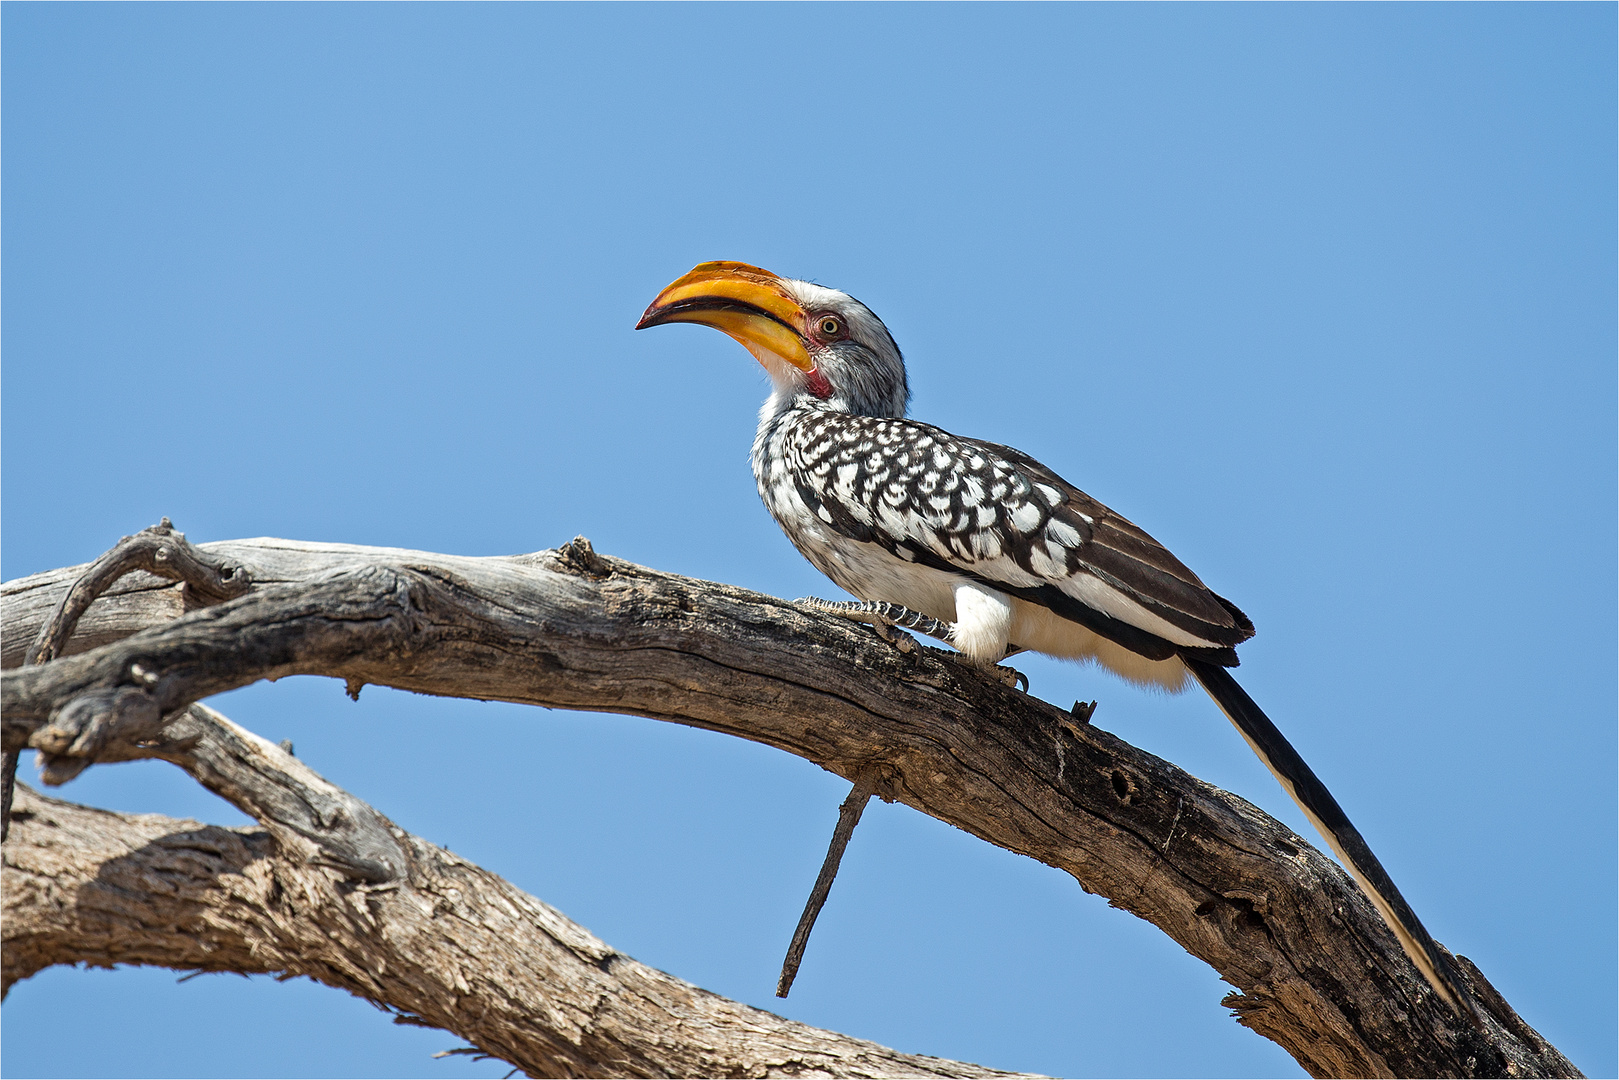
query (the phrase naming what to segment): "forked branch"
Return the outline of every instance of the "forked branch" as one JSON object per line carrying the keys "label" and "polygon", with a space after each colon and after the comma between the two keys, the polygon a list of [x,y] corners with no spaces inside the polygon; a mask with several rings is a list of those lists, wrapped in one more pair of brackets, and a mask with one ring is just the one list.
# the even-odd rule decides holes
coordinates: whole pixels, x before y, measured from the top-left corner
{"label": "forked branch", "polygon": [[1000,1077],[1012,1075],[964,1063],[906,1054],[792,1021],[716,996],[618,953],[558,912],[502,879],[402,830],[280,749],[203,706],[192,706],[153,755],[174,760],[207,786],[257,818],[263,828],[231,829],[151,815],[122,815],[53,800],[21,787],[15,833],[4,849],[4,986],[53,964],[150,964],[185,970],[305,976],[369,999],[395,1013],[396,1022],[443,1028],[534,1076],[610,1077],[816,1075],[838,1077]]}
{"label": "forked branch", "polygon": [[[59,657],[87,608],[125,576],[137,570],[182,584],[186,602],[197,607],[243,595],[251,586],[251,575],[240,565],[208,555],[193,547],[165,516],[158,524],[126,537],[78,576],[71,588],[64,593],[51,617],[41,624],[23,663],[40,664]],[[0,842],[8,836],[19,750],[13,749],[0,754]],[[61,774],[58,783],[71,777]],[[83,768],[86,762],[69,768]]]}
{"label": "forked branch", "polygon": [[[1291,831],[1250,805],[1056,708],[917,649],[906,654],[850,623],[741,589],[669,575],[598,555],[582,542],[530,556],[484,559],[265,540],[204,545],[209,555],[251,569],[252,592],[173,620],[175,602],[136,574],[85,613],[90,651],[4,674],[3,750],[30,745],[54,755],[50,769],[170,746],[197,699],[264,678],[316,674],[437,694],[629,713],[717,730],[788,750],[854,781],[874,767],[883,772],[883,793],[999,845],[1066,870],[1086,889],[1155,924],[1240,990],[1225,1000],[1241,1022],[1279,1043],[1315,1075],[1578,1075],[1566,1059],[1521,1021],[1469,962],[1459,962],[1465,987],[1488,1013],[1477,1032],[1432,994],[1350,878]],[[33,634],[80,572],[66,569],[6,585],[3,632],[8,666],[16,663],[8,644]],[[393,866],[389,852],[365,849],[342,872]]]}

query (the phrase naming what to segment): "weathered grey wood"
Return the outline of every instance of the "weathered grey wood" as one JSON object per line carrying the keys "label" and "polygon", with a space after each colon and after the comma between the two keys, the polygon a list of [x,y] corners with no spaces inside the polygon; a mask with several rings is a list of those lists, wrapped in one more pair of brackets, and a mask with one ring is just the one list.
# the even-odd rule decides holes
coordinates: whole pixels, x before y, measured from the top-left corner
{"label": "weathered grey wood", "polygon": [[158,758],[180,766],[202,785],[256,819],[290,852],[303,852],[307,861],[333,867],[355,880],[376,886],[400,880],[405,875],[406,857],[395,835],[395,827],[366,803],[325,780],[290,753],[233,724],[205,705],[194,703],[178,716],[168,718],[159,733],[137,744],[120,741],[103,748],[98,761]]}
{"label": "weathered grey wood", "polygon": [[[1276,1041],[1315,1075],[1578,1075],[1571,1064],[1519,1019],[1469,963],[1461,962],[1464,985],[1485,1009],[1484,1029],[1476,1032],[1433,995],[1354,884],[1334,863],[1258,809],[1037,699],[1017,693],[920,649],[904,655],[856,625],[739,589],[677,577],[597,555],[578,542],[558,551],[489,560],[263,539],[203,547],[249,568],[257,587],[249,595],[167,622],[175,602],[139,583],[92,605],[81,624],[102,647],[3,676],[4,748],[32,744],[62,759],[110,752],[200,697],[264,678],[316,673],[430,693],[630,713],[722,731],[796,753],[852,780],[869,767],[884,777],[880,792],[991,841],[1070,872],[1084,887],[1160,927],[1241,991],[1225,999],[1242,1023]],[[37,627],[75,576],[69,569],[5,585],[2,641]]]}
{"label": "weathered grey wood", "polygon": [[[405,859],[397,881],[359,886],[343,871],[309,858],[308,845],[289,846],[277,829],[229,829],[152,815],[122,815],[50,799],[19,785],[14,836],[4,847],[3,974],[5,988],[51,964],[148,964],[180,969],[305,976],[388,1006],[400,1022],[443,1028],[534,1076],[623,1077],[684,1076],[979,1077],[1011,1076],[969,1064],[907,1054],[789,1020],[719,997],[618,953],[558,912],[498,877],[387,823]],[[275,748],[213,714],[220,742],[254,746],[264,777],[283,766],[300,786],[324,787],[327,801],[358,803]]]}
{"label": "weathered grey wood", "polygon": [[[197,601],[199,606],[243,595],[252,587],[250,576],[243,568],[199,551],[164,517],[159,524],[125,538],[82,573],[59,602],[51,617],[42,624],[23,662],[37,665],[58,657],[75,630],[79,619],[92,603],[128,574],[137,570],[181,583],[183,595]],[[8,836],[18,752],[13,749],[0,756],[0,843]],[[56,782],[70,778],[73,764],[60,765]]]}
{"label": "weathered grey wood", "polygon": [[63,643],[72,636],[80,617],[96,599],[108,591],[119,579],[136,570],[179,583],[201,606],[244,595],[251,587],[251,577],[240,565],[202,553],[187,541],[183,533],[176,531],[168,518],[121,541],[83,572],[62,598],[52,616],[41,625],[27,661],[36,665],[60,656]]}

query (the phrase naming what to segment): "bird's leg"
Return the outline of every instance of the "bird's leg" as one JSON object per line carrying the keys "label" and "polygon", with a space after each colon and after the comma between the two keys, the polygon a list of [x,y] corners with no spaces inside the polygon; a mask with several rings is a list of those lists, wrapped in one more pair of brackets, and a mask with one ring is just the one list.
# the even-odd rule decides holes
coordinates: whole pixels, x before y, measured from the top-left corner
{"label": "bird's leg", "polygon": [[[878,636],[909,654],[915,647],[914,642],[906,635],[896,633],[894,627],[903,627],[942,641],[952,642],[954,625],[897,604],[879,601],[832,601],[810,597],[798,599],[796,603],[815,610],[837,615],[871,626]],[[924,647],[929,651],[988,674],[1010,688],[1020,688],[1027,693],[1028,679],[1024,674],[1010,667],[980,663],[956,651]],[[1019,646],[1009,646],[1004,659],[1026,650]]]}
{"label": "bird's leg", "polygon": [[831,601],[811,597],[799,599],[797,603],[821,611],[838,615],[870,625],[900,626],[948,642],[953,631],[952,625],[900,605],[879,601]]}
{"label": "bird's leg", "polygon": [[948,642],[952,631],[951,625],[899,605],[876,601],[831,601],[810,597],[797,600],[798,604],[815,610],[838,615],[871,626],[880,637],[907,653],[914,651],[914,643],[908,636],[895,633],[893,627],[900,626]]}

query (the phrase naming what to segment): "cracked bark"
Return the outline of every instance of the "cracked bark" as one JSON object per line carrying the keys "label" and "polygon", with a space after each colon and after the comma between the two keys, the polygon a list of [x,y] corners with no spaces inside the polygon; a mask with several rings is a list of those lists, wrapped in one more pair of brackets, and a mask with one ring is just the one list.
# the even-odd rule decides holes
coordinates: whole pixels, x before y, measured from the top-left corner
{"label": "cracked bark", "polygon": [[[4,849],[4,986],[55,963],[150,964],[179,969],[306,976],[384,1005],[400,1023],[443,1028],[534,1076],[601,1077],[698,1076],[991,1077],[1012,1075],[957,1062],[906,1054],[789,1020],[719,997],[622,955],[552,909],[493,874],[403,831],[278,748],[198,705],[184,717],[182,740],[202,736],[195,749],[165,751],[204,781],[232,776],[219,790],[261,818],[264,828],[229,829],[154,815],[121,815],[44,797],[19,784],[14,834]],[[387,881],[365,882],[350,872],[352,838],[371,829],[398,861]],[[296,828],[287,828],[266,811],[273,804],[306,807]],[[367,815],[359,825],[343,821],[343,808]],[[332,833],[313,822],[339,823]]]}
{"label": "cracked bark", "polygon": [[[211,606],[165,582],[133,574],[85,610],[60,659],[4,674],[4,750],[30,745],[54,755],[46,775],[71,775],[81,760],[178,754],[176,745],[205,745],[185,732],[200,698],[263,678],[315,674],[436,694],[635,714],[719,731],[782,748],[853,780],[875,769],[881,794],[1072,874],[1081,885],[1159,927],[1239,990],[1225,1000],[1242,1023],[1277,1042],[1314,1075],[1578,1075],[1571,1064],[1522,1021],[1464,957],[1457,967],[1485,1017],[1476,1031],[1432,993],[1347,874],[1291,831],[1250,805],[1040,700],[1011,691],[920,650],[905,655],[854,625],[741,589],[669,575],[598,555],[581,542],[529,556],[476,559],[394,550],[262,540],[203,545],[210,556],[248,572],[252,591]],[[325,867],[356,889],[384,888],[397,871],[387,850],[366,852],[279,821],[272,806],[258,817],[281,851],[324,851]],[[77,567],[6,584],[0,640],[10,668],[83,570]],[[585,1056],[553,1059],[581,1070]]]}

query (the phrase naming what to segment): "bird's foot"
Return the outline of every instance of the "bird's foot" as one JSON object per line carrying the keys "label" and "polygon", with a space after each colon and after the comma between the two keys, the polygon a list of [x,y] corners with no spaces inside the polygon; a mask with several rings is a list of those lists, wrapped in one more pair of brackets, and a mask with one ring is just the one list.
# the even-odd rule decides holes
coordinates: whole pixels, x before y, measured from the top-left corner
{"label": "bird's foot", "polygon": [[990,667],[982,667],[976,663],[972,665],[982,672],[988,672],[990,678],[995,678],[1008,690],[1020,690],[1028,694],[1028,676],[1013,667],[1008,667],[1004,664],[995,664]]}
{"label": "bird's foot", "polygon": [[1029,688],[1029,680],[1025,674],[1009,666],[985,663],[974,659],[960,652],[924,646],[924,651],[945,659],[998,682],[1007,687],[1027,693]]}
{"label": "bird's foot", "polygon": [[860,620],[870,627],[877,636],[903,653],[909,655],[917,649],[916,641],[908,635],[895,629],[894,624],[875,616]]}
{"label": "bird's foot", "polygon": [[[913,652],[917,646],[913,639],[895,629],[901,627],[947,642],[952,639],[955,626],[900,605],[877,601],[832,601],[811,597],[797,599],[796,604],[818,611],[837,615],[870,626],[877,635],[907,654]],[[988,676],[1010,688],[1019,688],[1027,693],[1029,681],[1023,673],[1007,666],[982,663],[956,651],[924,647],[926,651],[938,654]],[[1024,651],[1021,646],[1009,646],[1003,660]]]}
{"label": "bird's foot", "polygon": [[796,603],[814,610],[837,615],[870,626],[878,636],[906,653],[913,652],[917,644],[907,635],[899,632],[894,628],[903,627],[947,642],[953,628],[948,624],[899,605],[876,601],[831,601],[811,597],[798,599]]}
{"label": "bird's foot", "polygon": [[1008,688],[1017,689],[1026,694],[1029,690],[1029,680],[1023,672],[1005,665],[995,665],[987,668],[982,668]]}

